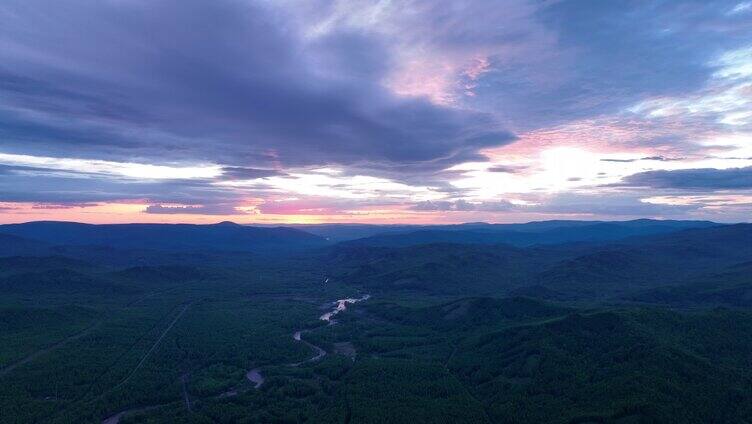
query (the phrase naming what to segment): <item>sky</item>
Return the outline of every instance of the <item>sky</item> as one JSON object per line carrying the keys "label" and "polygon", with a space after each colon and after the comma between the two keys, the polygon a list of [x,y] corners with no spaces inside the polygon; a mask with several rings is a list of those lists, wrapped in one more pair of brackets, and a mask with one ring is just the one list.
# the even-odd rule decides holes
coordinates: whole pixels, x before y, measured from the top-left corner
{"label": "sky", "polygon": [[322,223],[327,222],[405,223],[512,222],[552,219],[707,219],[722,222],[752,221],[752,1],[360,0],[3,0],[0,4],[0,223],[53,220],[99,223],[152,222]]}

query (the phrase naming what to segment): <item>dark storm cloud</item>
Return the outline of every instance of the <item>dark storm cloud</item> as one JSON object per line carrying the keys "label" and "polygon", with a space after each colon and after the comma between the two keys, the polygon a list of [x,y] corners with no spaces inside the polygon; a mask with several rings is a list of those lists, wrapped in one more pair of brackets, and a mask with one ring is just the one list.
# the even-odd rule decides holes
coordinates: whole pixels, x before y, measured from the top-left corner
{"label": "dark storm cloud", "polygon": [[623,179],[618,185],[634,187],[646,187],[659,189],[716,190],[741,189],[752,189],[752,166],[743,168],[717,169],[712,168],[671,170],[663,170],[643,172],[631,175]]}
{"label": "dark storm cloud", "polygon": [[2,49],[0,71],[0,129],[5,151],[119,160],[135,158],[148,161],[167,160],[212,161],[234,166],[257,165],[301,166],[338,163],[369,162],[378,166],[403,165],[407,170],[434,169],[474,157],[478,149],[510,142],[514,138],[497,124],[491,115],[433,105],[423,99],[398,99],[384,90],[379,81],[390,60],[377,40],[364,34],[337,32],[306,46],[282,21],[283,17],[269,8],[248,2],[180,0],[105,2],[75,1],[65,7],[56,7],[56,2],[41,0],[8,1],[0,6],[0,37],[7,48]]}
{"label": "dark storm cloud", "polygon": [[52,170],[41,172],[16,172],[5,175],[0,171],[0,201],[15,202],[45,203],[60,205],[123,201],[130,202],[137,202],[141,201],[195,205],[235,203],[237,199],[234,193],[210,185],[208,180],[172,180],[138,181],[132,179],[92,177],[86,174],[79,175]]}

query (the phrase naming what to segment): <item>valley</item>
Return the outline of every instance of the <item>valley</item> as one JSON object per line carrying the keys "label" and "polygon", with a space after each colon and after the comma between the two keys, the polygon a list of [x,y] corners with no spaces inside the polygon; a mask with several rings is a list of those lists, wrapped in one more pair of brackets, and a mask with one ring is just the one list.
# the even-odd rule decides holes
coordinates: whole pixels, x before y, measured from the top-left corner
{"label": "valley", "polygon": [[251,253],[226,252],[207,246],[200,251],[128,250],[103,262],[100,251],[117,246],[69,246],[29,240],[18,254],[0,257],[0,287],[4,292],[0,309],[0,422],[181,423],[454,422],[480,423],[663,422],[744,422],[752,413],[747,393],[752,387],[752,312],[748,308],[752,285],[747,270],[752,257],[752,226],[732,225],[682,229],[619,239],[526,246],[501,244],[432,242],[408,246],[375,246],[346,242],[289,252]]}
{"label": "valley", "polygon": [[752,424],[752,0],[0,0],[0,424]]}

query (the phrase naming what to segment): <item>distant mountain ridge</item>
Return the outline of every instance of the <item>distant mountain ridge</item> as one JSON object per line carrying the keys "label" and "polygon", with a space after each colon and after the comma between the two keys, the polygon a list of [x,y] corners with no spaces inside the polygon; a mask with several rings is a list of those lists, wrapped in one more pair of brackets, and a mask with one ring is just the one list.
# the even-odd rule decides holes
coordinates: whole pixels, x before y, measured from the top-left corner
{"label": "distant mountain ridge", "polygon": [[[366,285],[371,290],[403,290],[443,294],[486,295],[517,295],[556,300],[629,299],[647,290],[690,283],[704,275],[723,272],[729,267],[752,261],[752,224],[733,224],[684,229],[660,234],[633,236],[611,241],[581,242],[517,247],[502,243],[488,244],[472,242],[460,232],[463,241],[456,243],[433,242],[413,244],[417,234],[407,233],[403,244],[396,246],[371,245],[357,241],[339,244],[332,248],[326,262],[331,268],[328,273],[339,280]],[[638,301],[650,301],[650,294],[646,292],[645,296],[633,298]],[[708,291],[713,287],[704,286],[697,290]],[[390,240],[397,235],[388,235]],[[734,287],[737,292],[743,289]]]}
{"label": "distant mountain ridge", "polygon": [[[659,220],[647,219],[637,219],[628,221],[594,221],[560,220],[535,221],[524,223],[500,224],[481,222],[472,222],[457,224],[419,225],[411,224],[390,224],[386,225],[366,224],[292,224],[288,227],[299,229],[323,237],[332,242],[341,242],[380,237],[388,235],[401,236],[415,232],[429,231],[436,232],[470,232],[486,234],[491,233],[514,233],[518,238],[522,237],[517,233],[540,233],[550,230],[562,230],[569,227],[573,232],[579,228],[597,226],[603,224],[610,226],[617,225],[621,228],[636,231],[640,229],[644,230],[650,227],[656,227],[655,230],[670,231],[679,229],[711,226],[720,224],[708,221]],[[447,238],[440,240],[436,238],[435,242],[453,242]],[[513,242],[518,242],[512,237]]]}
{"label": "distant mountain ridge", "polygon": [[27,244],[42,243],[50,245],[85,246],[104,246],[122,249],[147,249],[177,251],[198,251],[202,250],[263,252],[273,250],[295,250],[306,248],[323,246],[327,243],[323,238],[293,228],[279,227],[266,228],[244,226],[226,222],[208,225],[180,224],[103,224],[99,225],[70,222],[39,221],[30,223],[0,225],[0,237],[20,237]]}
{"label": "distant mountain ridge", "polygon": [[630,221],[545,221],[522,224],[493,224],[477,223],[448,226],[425,227],[404,232],[390,232],[344,242],[353,245],[388,247],[402,247],[433,243],[483,244],[507,244],[520,247],[578,242],[606,242],[640,236],[666,234],[685,229],[713,227],[723,225],[707,221],[672,221],[642,219]]}
{"label": "distant mountain ridge", "polygon": [[0,256],[60,254],[59,246],[75,247],[98,246],[123,250],[132,249],[184,252],[190,251],[261,252],[295,251],[326,246],[338,242],[350,245],[381,247],[404,247],[435,243],[474,244],[507,244],[519,247],[577,242],[605,242],[639,236],[664,234],[688,228],[704,228],[722,225],[706,221],[671,221],[642,219],[631,221],[545,221],[516,224],[471,223],[452,225],[420,226],[400,225],[336,224],[281,226],[276,227],[241,225],[226,221],[214,224],[88,224],[73,222],[45,221],[0,225]]}

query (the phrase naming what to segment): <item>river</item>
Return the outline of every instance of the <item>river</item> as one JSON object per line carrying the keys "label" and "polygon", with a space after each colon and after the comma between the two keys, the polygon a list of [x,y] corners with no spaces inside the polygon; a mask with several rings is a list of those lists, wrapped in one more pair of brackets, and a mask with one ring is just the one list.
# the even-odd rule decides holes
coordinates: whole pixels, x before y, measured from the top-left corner
{"label": "river", "polygon": [[346,310],[348,304],[352,304],[363,301],[368,300],[371,296],[367,294],[360,298],[351,298],[341,299],[334,302],[335,308],[331,311],[324,314],[320,317],[320,320],[326,321],[332,324],[337,323],[332,318],[336,315],[342,311]]}
{"label": "river", "polygon": [[[336,321],[332,317],[347,309],[347,305],[367,300],[371,297],[367,294],[359,298],[352,298],[340,299],[332,303],[333,309],[325,314],[321,315],[319,319],[327,322],[331,325],[335,325]],[[301,335],[312,330],[297,330],[292,335],[293,340],[304,343],[311,348],[315,352],[312,357],[300,362],[288,364],[288,366],[296,367],[306,363],[317,361],[324,357],[327,353],[324,349],[307,341],[302,339]],[[146,407],[127,409],[111,416],[102,421],[102,424],[118,424],[121,419],[125,415],[157,408],[165,405],[156,405]],[[265,380],[259,368],[254,368],[246,373],[247,380],[254,384],[254,389],[259,389],[263,384]],[[237,389],[233,389],[217,396],[217,398],[236,396],[238,393]],[[185,388],[186,383],[184,376],[180,378]],[[184,392],[186,399],[186,404],[190,405],[186,392]]]}

